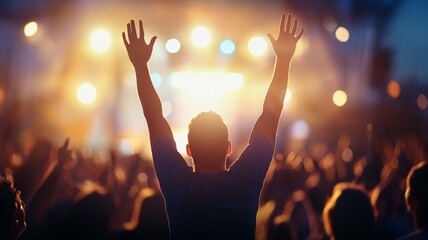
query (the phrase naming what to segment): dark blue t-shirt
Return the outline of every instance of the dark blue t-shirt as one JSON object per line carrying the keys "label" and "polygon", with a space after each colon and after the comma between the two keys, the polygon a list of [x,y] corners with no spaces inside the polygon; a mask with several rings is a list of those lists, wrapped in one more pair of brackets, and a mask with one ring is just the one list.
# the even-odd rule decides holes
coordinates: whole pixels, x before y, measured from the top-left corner
{"label": "dark blue t-shirt", "polygon": [[188,166],[182,156],[177,152],[174,140],[166,138],[158,141],[152,148],[155,169],[166,203],[171,233],[171,239],[255,239],[256,214],[258,209],[260,192],[262,188],[264,179],[273,155],[273,147],[265,138],[253,138],[237,160],[232,165],[229,169],[212,175],[193,172],[193,168]]}

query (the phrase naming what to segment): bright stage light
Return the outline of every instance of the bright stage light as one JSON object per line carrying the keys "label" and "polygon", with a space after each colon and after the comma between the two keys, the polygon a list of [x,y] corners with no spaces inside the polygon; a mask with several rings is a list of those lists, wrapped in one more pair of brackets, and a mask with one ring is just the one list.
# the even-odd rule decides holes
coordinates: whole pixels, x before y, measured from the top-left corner
{"label": "bright stage light", "polygon": [[95,52],[102,53],[107,51],[110,46],[111,41],[111,37],[109,33],[106,30],[100,29],[93,32],[90,40],[91,46]]}
{"label": "bright stage light", "polygon": [[308,124],[305,120],[299,119],[301,120],[297,120],[291,124],[291,134],[292,138],[299,139],[305,139],[308,137],[310,129]]}
{"label": "bright stage light", "polygon": [[335,34],[337,39],[339,40],[337,41],[343,42],[347,42],[349,39],[350,35],[349,31],[346,28],[342,27],[338,27],[336,30]]}
{"label": "bright stage light", "polygon": [[346,92],[345,92],[341,90],[337,90],[333,95],[332,99],[334,104],[339,107],[341,107],[345,105],[347,101],[347,96]]}
{"label": "bright stage light", "polygon": [[32,21],[32,22],[27,23],[24,28],[24,33],[26,37],[30,37],[35,35],[37,32],[38,28],[38,24],[36,22]]}
{"label": "bright stage light", "polygon": [[80,85],[77,90],[77,97],[80,103],[81,102],[83,104],[89,104],[93,102],[95,100],[96,96],[96,90],[94,86],[92,84],[88,83],[83,83],[85,84]]}
{"label": "bright stage light", "polygon": [[180,42],[177,39],[173,38],[171,39],[170,39],[166,42],[165,46],[166,50],[170,53],[176,53],[180,50],[181,46]]}
{"label": "bright stage light", "polygon": [[248,43],[248,49],[253,55],[258,56],[264,55],[267,49],[267,43],[265,39],[259,36],[254,36],[256,37],[251,38]]}
{"label": "bright stage light", "polygon": [[236,49],[236,47],[235,43],[231,40],[227,39],[227,40],[222,41],[220,45],[220,49],[222,53],[229,55],[234,53]]}
{"label": "bright stage light", "polygon": [[192,32],[191,36],[192,42],[195,46],[200,47],[204,47],[208,45],[211,39],[211,34],[209,30],[205,27],[200,26],[200,27],[195,28]]}

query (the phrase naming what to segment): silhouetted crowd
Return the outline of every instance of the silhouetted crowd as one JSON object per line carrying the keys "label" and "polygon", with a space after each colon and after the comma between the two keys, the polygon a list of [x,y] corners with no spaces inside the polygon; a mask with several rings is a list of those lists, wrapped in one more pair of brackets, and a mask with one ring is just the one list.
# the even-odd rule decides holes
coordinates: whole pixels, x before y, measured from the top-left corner
{"label": "silhouetted crowd", "polygon": [[[413,233],[413,239],[426,239],[428,220],[427,207],[428,199],[426,155],[427,149],[417,137],[411,135],[394,139],[373,140],[369,155],[352,151],[351,138],[342,139],[332,148],[320,141],[299,151],[282,151],[275,154],[262,191],[257,220],[256,239],[395,239]],[[43,139],[35,142],[30,151],[25,155],[17,143],[2,138],[0,144],[0,239],[168,239],[169,233],[164,201],[158,186],[151,159],[144,159],[143,154],[123,155],[117,151],[95,152],[88,149],[70,149],[68,138],[60,148]]]}

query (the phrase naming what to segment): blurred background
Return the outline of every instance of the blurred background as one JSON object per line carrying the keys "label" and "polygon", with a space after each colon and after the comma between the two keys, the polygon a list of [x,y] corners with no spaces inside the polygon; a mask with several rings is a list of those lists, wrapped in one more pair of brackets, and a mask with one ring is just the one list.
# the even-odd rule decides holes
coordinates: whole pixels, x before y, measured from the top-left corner
{"label": "blurred background", "polygon": [[0,110],[3,135],[30,146],[35,137],[43,137],[59,143],[69,136],[74,145],[101,149],[113,146],[124,153],[132,153],[147,149],[147,130],[135,88],[135,76],[120,35],[130,19],[143,19],[148,41],[154,34],[158,37],[150,64],[152,79],[162,100],[165,115],[171,124],[180,149],[185,147],[188,121],[200,111],[213,110],[221,114],[229,127],[232,140],[244,141],[261,109],[262,103],[273,70],[274,56],[266,33],[278,34],[279,15],[290,12],[296,14],[306,30],[293,59],[289,89],[279,132],[280,143],[297,147],[312,140],[335,141],[345,132],[363,144],[372,132],[390,137],[406,134],[416,134],[426,141],[427,127],[428,70],[425,66],[428,49],[428,31],[426,27],[428,2],[420,0],[372,0],[263,1],[90,1],[17,0],[0,2]]}

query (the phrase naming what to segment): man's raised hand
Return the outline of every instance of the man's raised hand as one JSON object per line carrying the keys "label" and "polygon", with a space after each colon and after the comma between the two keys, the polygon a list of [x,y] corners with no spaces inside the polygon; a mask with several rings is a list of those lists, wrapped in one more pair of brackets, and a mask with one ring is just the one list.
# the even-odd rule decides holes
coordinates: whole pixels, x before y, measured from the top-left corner
{"label": "man's raised hand", "polygon": [[303,34],[304,30],[302,27],[296,36],[297,30],[298,20],[296,17],[293,22],[292,14],[288,14],[286,26],[285,25],[285,17],[284,13],[281,17],[279,33],[278,38],[275,40],[273,36],[269,33],[267,34],[270,40],[275,53],[278,58],[283,58],[283,57],[291,59],[295,51],[297,42]]}
{"label": "man's raised hand", "polygon": [[139,20],[139,36],[137,36],[137,31],[134,20],[131,20],[131,22],[127,24],[127,28],[128,40],[127,40],[125,32],[122,32],[122,37],[130,60],[135,67],[137,67],[148,62],[151,56],[154,44],[157,37],[156,36],[152,37],[149,44],[146,44],[144,37],[144,33],[143,24],[141,20]]}

